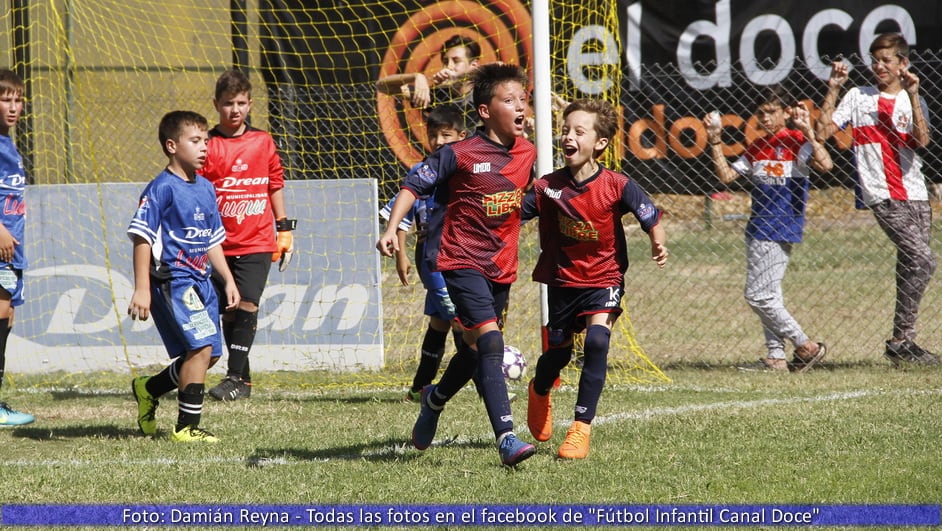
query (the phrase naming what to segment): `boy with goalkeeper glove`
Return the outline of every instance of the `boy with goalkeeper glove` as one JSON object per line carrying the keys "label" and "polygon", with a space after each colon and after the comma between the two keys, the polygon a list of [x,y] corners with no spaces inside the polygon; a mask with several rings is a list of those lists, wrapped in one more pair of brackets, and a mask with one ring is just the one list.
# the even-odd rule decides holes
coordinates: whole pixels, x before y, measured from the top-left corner
{"label": "boy with goalkeeper glove", "polygon": [[226,401],[248,398],[251,393],[249,354],[255,338],[258,318],[258,307],[272,262],[279,262],[279,271],[284,271],[291,259],[293,251],[292,232],[297,220],[288,219],[285,207],[283,169],[274,141],[269,133],[249,126],[247,119],[252,106],[251,85],[245,74],[237,70],[227,70],[218,78],[215,89],[214,105],[219,115],[219,123],[209,133],[209,150],[202,174],[215,186],[218,206],[226,232],[223,250],[241,296],[239,307],[222,315],[223,332],[229,355],[226,377],[208,392],[213,398]]}

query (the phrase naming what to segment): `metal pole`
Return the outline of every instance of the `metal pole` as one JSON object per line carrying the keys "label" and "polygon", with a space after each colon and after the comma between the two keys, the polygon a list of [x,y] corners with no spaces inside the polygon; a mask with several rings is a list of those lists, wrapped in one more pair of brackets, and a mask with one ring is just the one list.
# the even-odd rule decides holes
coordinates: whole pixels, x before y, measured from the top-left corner
{"label": "metal pole", "polygon": [[[536,129],[535,133],[537,153],[536,174],[539,178],[553,171],[553,149],[554,137],[552,129],[554,123],[551,97],[550,34],[549,0],[533,0],[531,11],[533,26],[534,85],[533,94]],[[544,352],[548,347],[548,339],[546,325],[548,321],[547,287],[541,283],[540,290],[541,324]]]}

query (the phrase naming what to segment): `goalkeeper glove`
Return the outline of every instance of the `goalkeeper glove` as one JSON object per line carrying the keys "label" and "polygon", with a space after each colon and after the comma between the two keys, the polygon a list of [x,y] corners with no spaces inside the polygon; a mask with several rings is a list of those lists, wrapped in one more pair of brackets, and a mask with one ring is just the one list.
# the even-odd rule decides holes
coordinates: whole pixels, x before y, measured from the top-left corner
{"label": "goalkeeper glove", "polygon": [[279,261],[279,272],[285,271],[292,258],[294,249],[292,232],[296,227],[296,219],[281,218],[276,221],[276,228],[277,232],[276,245],[277,249],[272,256],[272,262]]}

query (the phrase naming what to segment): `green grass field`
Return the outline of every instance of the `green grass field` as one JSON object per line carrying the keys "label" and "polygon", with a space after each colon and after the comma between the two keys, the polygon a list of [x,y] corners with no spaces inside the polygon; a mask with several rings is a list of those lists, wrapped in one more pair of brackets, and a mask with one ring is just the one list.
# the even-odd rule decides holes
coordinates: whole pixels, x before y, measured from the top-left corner
{"label": "green grass field", "polygon": [[[554,457],[572,415],[575,393],[568,385],[555,392],[555,434],[550,442],[538,444],[538,453],[515,470],[501,467],[484,409],[472,390],[464,390],[446,407],[434,445],[423,453],[411,448],[410,433],[418,407],[402,400],[405,388],[344,389],[342,379],[328,383],[324,374],[259,375],[252,399],[234,403],[207,402],[203,423],[223,439],[218,445],[180,445],[166,438],[177,414],[174,395],[166,396],[157,414],[161,433],[154,440],[138,434],[134,419],[136,408],[125,376],[97,375],[92,383],[75,380],[72,389],[15,391],[6,398],[37,415],[36,424],[1,431],[3,486],[2,503],[305,504],[656,504],[903,504],[938,503],[942,498],[942,468],[938,443],[942,439],[940,369],[894,370],[881,363],[823,368],[804,375],[739,372],[733,368],[671,370],[672,384],[648,386],[610,386],[603,394],[588,460],[563,462]],[[525,426],[525,398],[513,403],[519,434],[532,442]]]}
{"label": "green grass field", "polygon": [[[627,275],[625,305],[640,346],[671,380],[636,385],[619,370],[611,373],[595,422],[589,459],[575,463],[554,458],[572,415],[577,372],[568,370],[564,387],[555,393],[556,435],[516,470],[501,467],[485,411],[474,392],[466,389],[447,406],[435,444],[425,452],[413,450],[409,436],[419,408],[403,400],[426,321],[419,314],[422,289],[399,287],[391,260],[382,261],[388,369],[368,374],[259,373],[251,400],[227,404],[207,400],[203,424],[223,439],[214,446],[180,446],[166,437],[176,417],[176,395],[165,396],[159,411],[160,435],[154,440],[138,434],[129,374],[9,374],[2,399],[37,416],[35,425],[0,430],[1,503],[183,504],[938,504],[942,499],[941,427],[942,367],[896,370],[880,357],[892,322],[893,250],[869,217],[858,217],[853,224],[811,220],[804,241],[795,251],[785,280],[786,303],[812,336],[829,342],[827,361],[806,375],[740,372],[734,365],[763,355],[760,324],[742,300],[744,258],[741,224],[731,221],[711,230],[671,221],[668,234],[672,257],[667,269],[659,270],[646,260],[647,239],[636,231],[628,234],[632,267]],[[520,279],[513,290],[505,342],[522,348],[533,367],[539,349],[538,290],[528,279],[534,258],[532,224],[522,236]],[[942,292],[933,282],[923,301],[919,342],[942,351]],[[525,424],[525,387],[517,382],[513,409],[521,438],[532,441]],[[619,330],[613,338],[612,358],[630,358]]]}

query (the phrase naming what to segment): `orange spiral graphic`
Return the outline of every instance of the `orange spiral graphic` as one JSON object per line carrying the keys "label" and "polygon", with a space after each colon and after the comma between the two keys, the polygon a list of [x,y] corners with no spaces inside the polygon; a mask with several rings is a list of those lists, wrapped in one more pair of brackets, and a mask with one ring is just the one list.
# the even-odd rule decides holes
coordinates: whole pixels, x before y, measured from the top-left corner
{"label": "orange spiral graphic", "polygon": [[[440,54],[443,43],[456,34],[475,39],[481,46],[480,64],[497,61],[519,65],[528,71],[532,45],[532,23],[529,11],[516,0],[500,0],[487,2],[485,6],[475,1],[457,0],[443,0],[423,8],[406,20],[391,40],[380,69],[379,78],[403,72],[423,72],[429,77],[442,68]],[[401,110],[397,108],[397,97],[379,93],[377,97],[377,113],[385,138],[400,162],[409,167],[422,160],[428,147],[422,110],[411,107],[410,102],[404,101]]]}

